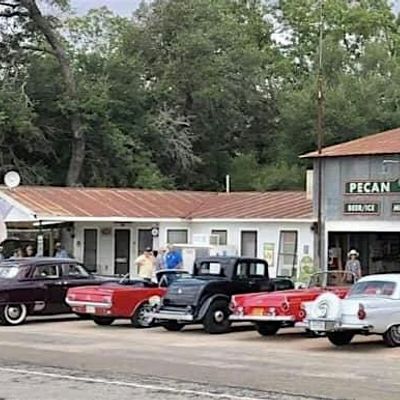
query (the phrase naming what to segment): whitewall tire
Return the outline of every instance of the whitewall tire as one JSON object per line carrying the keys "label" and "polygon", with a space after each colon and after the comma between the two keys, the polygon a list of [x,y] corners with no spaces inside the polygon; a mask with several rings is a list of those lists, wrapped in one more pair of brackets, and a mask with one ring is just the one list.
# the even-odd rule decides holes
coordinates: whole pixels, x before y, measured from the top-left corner
{"label": "whitewall tire", "polygon": [[9,325],[14,326],[19,325],[25,322],[28,313],[26,305],[22,304],[9,304],[5,306],[4,307],[2,311],[2,320],[5,325]]}

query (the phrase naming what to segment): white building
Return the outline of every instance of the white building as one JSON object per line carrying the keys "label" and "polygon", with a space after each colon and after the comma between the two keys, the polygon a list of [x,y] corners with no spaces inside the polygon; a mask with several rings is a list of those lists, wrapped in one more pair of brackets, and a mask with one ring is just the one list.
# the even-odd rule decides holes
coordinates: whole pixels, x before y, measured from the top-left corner
{"label": "white building", "polygon": [[312,202],[306,196],[306,192],[221,193],[178,191],[159,191],[107,188],[86,188],[32,187],[22,186],[14,190],[0,189],[0,200],[14,206],[6,219],[9,236],[36,238],[40,231],[44,239],[44,255],[52,254],[54,241],[60,240],[71,254],[90,268],[102,274],[123,274],[134,269],[134,259],[148,246],[156,249],[168,243],[213,243],[241,255],[265,258],[269,262],[271,275],[298,274],[300,264],[312,264],[314,235],[313,230]]}

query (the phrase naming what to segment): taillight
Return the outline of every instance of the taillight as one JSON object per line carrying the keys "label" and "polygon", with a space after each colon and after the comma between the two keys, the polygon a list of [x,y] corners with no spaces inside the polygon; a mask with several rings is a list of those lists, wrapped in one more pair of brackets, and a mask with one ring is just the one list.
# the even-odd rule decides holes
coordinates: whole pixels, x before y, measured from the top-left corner
{"label": "taillight", "polygon": [[231,312],[235,311],[236,307],[237,306],[235,301],[232,299],[229,305],[229,308]]}
{"label": "taillight", "polygon": [[357,312],[358,317],[360,320],[364,320],[366,317],[366,313],[364,305],[360,303],[359,305],[358,314]]}
{"label": "taillight", "polygon": [[300,305],[299,318],[301,319],[305,319],[307,315],[306,308],[305,310],[305,305],[303,304]]}

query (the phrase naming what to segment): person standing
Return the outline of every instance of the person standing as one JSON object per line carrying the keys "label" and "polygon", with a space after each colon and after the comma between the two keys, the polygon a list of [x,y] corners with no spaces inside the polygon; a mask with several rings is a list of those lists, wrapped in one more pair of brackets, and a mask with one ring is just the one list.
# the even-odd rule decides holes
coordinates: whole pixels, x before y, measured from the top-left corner
{"label": "person standing", "polygon": [[[354,274],[357,280],[362,276],[361,266],[360,262],[358,258],[359,254],[356,250],[352,249],[348,254],[348,259],[345,266],[345,271]],[[348,276],[348,280],[350,279]]]}
{"label": "person standing", "polygon": [[61,242],[56,242],[55,247],[55,257],[58,258],[69,258],[69,256],[67,252],[62,245]]}
{"label": "person standing", "polygon": [[32,245],[28,245],[27,247],[26,245],[25,252],[25,256],[28,257],[34,257],[35,255],[34,250]]}
{"label": "person standing", "polygon": [[138,270],[138,276],[144,279],[146,279],[151,280],[153,276],[155,264],[155,259],[151,248],[147,247],[143,253],[143,254],[138,257],[135,261],[135,265],[137,266]]}
{"label": "person standing", "polygon": [[161,247],[158,252],[157,256],[155,260],[155,270],[157,271],[166,269],[166,254],[167,250],[165,247]]}
{"label": "person standing", "polygon": [[170,245],[168,245],[167,248],[167,252],[165,256],[165,260],[166,268],[169,269],[178,269],[182,268],[183,262],[182,256],[180,251],[176,250]]}

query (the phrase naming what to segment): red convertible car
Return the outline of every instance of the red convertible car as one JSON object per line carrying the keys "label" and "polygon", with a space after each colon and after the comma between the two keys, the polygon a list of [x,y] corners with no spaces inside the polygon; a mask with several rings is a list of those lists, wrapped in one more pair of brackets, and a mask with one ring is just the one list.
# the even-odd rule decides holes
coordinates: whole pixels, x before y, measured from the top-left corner
{"label": "red convertible car", "polygon": [[274,292],[246,294],[233,296],[231,304],[231,309],[232,313],[230,317],[231,321],[246,321],[254,323],[258,332],[264,336],[268,336],[276,334],[280,328],[289,327],[300,326],[306,315],[302,303],[315,300],[322,292],[332,292],[341,298],[345,297],[354,281],[354,277],[348,273],[340,271],[331,271],[329,272],[322,272],[312,275],[308,287],[301,289]]}
{"label": "red convertible car", "polygon": [[66,302],[76,314],[90,314],[96,324],[104,326],[110,325],[117,319],[130,319],[133,326],[137,328],[144,328],[153,326],[153,320],[146,315],[149,310],[160,301],[170,283],[183,276],[189,275],[186,271],[178,270],[163,270],[156,273],[156,282],[139,278],[135,279],[124,278],[118,282],[105,284],[97,286],[72,288],[67,292]]}

